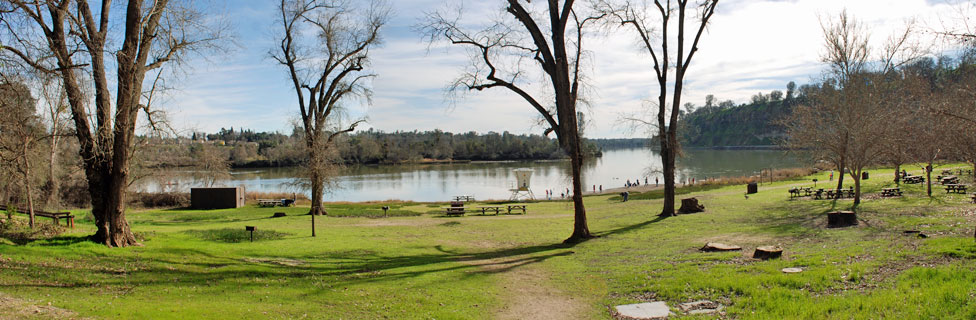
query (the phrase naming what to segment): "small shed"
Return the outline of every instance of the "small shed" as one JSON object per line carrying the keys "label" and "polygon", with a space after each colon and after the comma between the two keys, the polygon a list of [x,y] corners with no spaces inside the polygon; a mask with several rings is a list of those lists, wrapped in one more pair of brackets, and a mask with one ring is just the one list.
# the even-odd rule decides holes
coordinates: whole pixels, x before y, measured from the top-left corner
{"label": "small shed", "polygon": [[191,188],[191,207],[195,209],[215,209],[238,208],[243,207],[245,202],[245,189],[242,185],[237,187],[218,187],[196,188]]}

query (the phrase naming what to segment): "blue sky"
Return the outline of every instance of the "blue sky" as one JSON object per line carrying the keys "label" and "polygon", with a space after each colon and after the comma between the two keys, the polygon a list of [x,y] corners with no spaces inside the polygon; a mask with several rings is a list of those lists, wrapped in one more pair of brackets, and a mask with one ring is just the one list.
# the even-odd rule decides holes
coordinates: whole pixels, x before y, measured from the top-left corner
{"label": "blue sky", "polygon": [[[951,10],[946,2],[918,0],[883,1],[879,0],[842,1],[838,0],[722,0],[687,77],[683,101],[702,104],[706,94],[714,94],[718,99],[745,102],[755,93],[784,90],[787,82],[806,83],[819,76],[824,66],[819,62],[822,40],[818,16],[834,16],[845,8],[867,24],[876,48],[909,17],[919,18],[924,29],[936,29],[947,20]],[[396,14],[384,31],[385,45],[372,53],[373,71],[379,75],[372,82],[374,97],[372,105],[350,105],[348,111],[349,118],[368,117],[368,125],[360,127],[387,131],[404,130],[427,130],[530,133],[539,133],[543,130],[535,125],[537,115],[526,103],[507,91],[499,89],[471,93],[455,104],[445,98],[444,89],[468,62],[463,49],[436,45],[430,49],[413,29],[425,12],[439,9],[446,1],[422,0],[390,0]],[[178,81],[165,106],[172,123],[177,129],[213,132],[222,127],[247,128],[260,131],[290,132],[291,120],[297,117],[297,101],[283,68],[268,57],[268,52],[275,47],[275,0],[236,0],[225,3],[228,20],[233,24],[237,43],[228,54],[193,60],[187,74]],[[657,95],[650,63],[639,51],[631,32],[619,31],[586,40],[591,58],[587,72],[595,89],[588,115],[587,136],[597,138],[642,136],[620,124],[620,116],[642,112],[645,100]],[[502,7],[501,2],[465,1],[465,8],[486,15],[498,15]]]}

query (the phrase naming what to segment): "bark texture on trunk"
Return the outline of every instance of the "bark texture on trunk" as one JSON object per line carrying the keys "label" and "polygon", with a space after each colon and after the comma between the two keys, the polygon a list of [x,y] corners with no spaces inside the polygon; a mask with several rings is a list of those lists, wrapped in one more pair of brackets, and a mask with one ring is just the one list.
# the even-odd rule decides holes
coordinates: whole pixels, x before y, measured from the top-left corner
{"label": "bark texture on trunk", "polygon": [[668,146],[666,142],[662,142],[661,145],[662,148],[661,153],[663,164],[664,186],[664,192],[663,207],[660,216],[668,217],[675,216],[675,203],[674,201],[676,192],[675,179],[675,151]]}
{"label": "bark texture on trunk", "polygon": [[578,138],[574,145],[571,160],[571,166],[573,178],[573,195],[572,195],[574,206],[574,225],[573,232],[569,238],[564,241],[564,243],[577,243],[593,237],[588,228],[586,213],[583,201],[583,188],[581,180],[581,170],[583,163],[583,158]]}
{"label": "bark texture on trunk", "polygon": [[899,164],[895,166],[894,175],[894,181],[896,184],[896,185],[900,184],[901,178],[900,168],[900,164]]}
{"label": "bark texture on trunk", "polygon": [[843,182],[846,171],[845,169],[846,165],[846,161],[845,160],[842,156],[838,166],[838,181],[836,189],[838,189],[838,190],[843,188]]}

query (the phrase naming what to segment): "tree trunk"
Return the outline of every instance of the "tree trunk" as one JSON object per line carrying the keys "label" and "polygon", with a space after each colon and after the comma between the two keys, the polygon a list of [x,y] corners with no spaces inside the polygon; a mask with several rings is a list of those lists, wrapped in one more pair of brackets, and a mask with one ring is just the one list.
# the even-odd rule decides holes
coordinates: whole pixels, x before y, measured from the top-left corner
{"label": "tree trunk", "polygon": [[311,206],[309,214],[314,215],[322,215],[326,213],[322,207],[323,195],[324,191],[323,178],[319,173],[317,169],[313,168],[309,168],[310,172],[311,196]]}
{"label": "tree trunk", "polygon": [[844,157],[841,157],[841,159],[838,166],[838,183],[836,189],[838,190],[843,188],[843,181],[845,174],[845,170],[846,162]]}
{"label": "tree trunk", "polygon": [[35,222],[34,205],[32,197],[32,188],[30,178],[31,173],[30,168],[30,164],[28,154],[28,144],[26,140],[22,146],[22,153],[21,157],[23,160],[23,182],[25,186],[26,193],[26,197],[28,208],[29,222],[29,226],[32,230],[35,226]]}
{"label": "tree trunk", "polygon": [[900,164],[896,164],[895,169],[894,182],[897,184],[895,185],[900,185],[901,178],[900,168]]}
{"label": "tree trunk", "polygon": [[926,173],[927,187],[927,194],[930,198],[932,195],[932,189],[931,172],[933,167],[932,162],[928,162],[926,167],[925,169]]}
{"label": "tree trunk", "polygon": [[667,142],[662,142],[661,156],[662,156],[664,182],[664,192],[663,207],[660,216],[665,217],[675,216],[675,205],[674,201],[675,197],[675,150],[670,147]]}
{"label": "tree trunk", "polygon": [[571,168],[573,184],[574,220],[574,226],[572,235],[563,243],[577,243],[593,237],[588,228],[585,209],[583,201],[583,188],[581,178],[581,174],[583,162],[583,156],[581,148],[581,143],[579,138],[577,128],[569,129],[569,132],[576,137],[570,141]]}
{"label": "tree trunk", "polygon": [[59,138],[57,138],[57,132],[54,132],[51,141],[51,146],[48,161],[49,172],[47,185],[49,186],[48,195],[45,201],[45,205],[49,207],[59,207],[60,205],[58,200],[59,196],[60,183],[56,173],[57,149]]}
{"label": "tree trunk", "polygon": [[861,192],[860,191],[861,169],[855,170],[851,170],[852,178],[854,181],[854,201],[852,207],[856,208],[860,203]]}

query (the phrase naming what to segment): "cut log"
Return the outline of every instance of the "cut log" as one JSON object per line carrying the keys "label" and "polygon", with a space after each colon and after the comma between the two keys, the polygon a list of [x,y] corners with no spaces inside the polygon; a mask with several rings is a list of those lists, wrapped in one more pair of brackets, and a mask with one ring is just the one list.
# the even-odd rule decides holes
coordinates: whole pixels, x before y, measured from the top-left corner
{"label": "cut log", "polygon": [[681,206],[677,212],[685,214],[690,213],[703,212],[705,207],[702,205],[700,205],[697,198],[687,198],[681,200]]}
{"label": "cut log", "polygon": [[287,216],[286,213],[282,212],[275,212],[272,217],[272,218],[285,217]]}
{"label": "cut log", "polygon": [[740,246],[709,242],[699,250],[707,252],[724,251],[736,251],[741,250]]}
{"label": "cut log", "polygon": [[760,247],[757,247],[754,253],[753,258],[765,260],[769,259],[773,259],[781,257],[782,253],[782,249],[778,247],[774,246],[764,246]]}
{"label": "cut log", "polygon": [[854,211],[837,211],[833,212],[828,212],[828,228],[833,228],[853,226],[858,224],[856,214]]}

